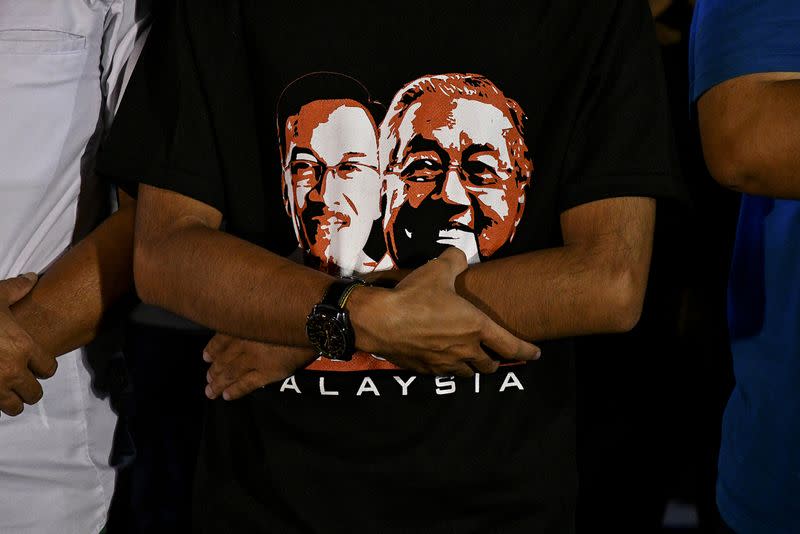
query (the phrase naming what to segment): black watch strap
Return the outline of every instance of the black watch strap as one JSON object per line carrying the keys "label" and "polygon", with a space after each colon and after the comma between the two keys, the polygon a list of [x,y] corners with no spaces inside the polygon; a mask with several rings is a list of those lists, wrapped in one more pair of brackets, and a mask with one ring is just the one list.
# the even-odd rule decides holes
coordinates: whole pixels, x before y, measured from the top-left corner
{"label": "black watch strap", "polygon": [[366,281],[361,279],[352,277],[353,278],[343,278],[335,281],[329,286],[324,295],[321,304],[332,306],[339,308],[343,308],[352,291],[358,286],[367,285]]}

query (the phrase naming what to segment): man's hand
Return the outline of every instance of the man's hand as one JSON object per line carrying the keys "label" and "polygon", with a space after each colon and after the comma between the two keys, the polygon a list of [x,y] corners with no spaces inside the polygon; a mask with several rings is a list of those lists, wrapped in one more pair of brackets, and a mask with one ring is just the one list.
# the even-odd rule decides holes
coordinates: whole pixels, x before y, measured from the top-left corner
{"label": "man's hand", "polygon": [[39,401],[44,393],[36,378],[49,378],[55,373],[57,366],[55,358],[47,357],[26,331],[18,325],[11,313],[10,307],[27,295],[37,283],[36,274],[27,274],[11,279],[0,281],[0,411],[11,416],[19,415],[23,410],[25,404],[32,405]]}
{"label": "man's hand", "polygon": [[204,349],[203,359],[211,364],[207,376],[206,396],[212,400],[222,395],[225,400],[233,400],[243,397],[258,388],[287,378],[316,359],[316,353],[311,348],[304,348],[274,345],[235,338],[222,334],[217,334]]}
{"label": "man's hand", "polygon": [[359,349],[380,355],[398,366],[424,374],[472,376],[477,372],[486,374],[495,372],[500,364],[487,354],[485,348],[492,350],[503,359],[522,361],[537,359],[541,352],[537,347],[516,337],[495,323],[485,314],[455,292],[454,284],[457,276],[468,268],[467,260],[463,252],[451,247],[440,256],[410,273],[392,290],[366,287],[354,289],[348,306],[356,333],[356,344]]}
{"label": "man's hand", "polygon": [[390,270],[376,271],[359,275],[357,276],[374,286],[388,288],[393,288],[409,274],[413,271],[409,269],[388,269]]}

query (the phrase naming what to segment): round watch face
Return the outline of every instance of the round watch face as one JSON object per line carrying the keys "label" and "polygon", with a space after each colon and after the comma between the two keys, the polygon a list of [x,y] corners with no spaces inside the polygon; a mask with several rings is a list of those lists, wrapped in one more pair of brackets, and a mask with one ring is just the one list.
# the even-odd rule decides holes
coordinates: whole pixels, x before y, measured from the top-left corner
{"label": "round watch face", "polygon": [[336,319],[336,317],[326,314],[316,314],[311,316],[307,323],[307,334],[309,339],[316,350],[322,355],[329,358],[337,359],[344,355],[347,348],[347,341],[346,330]]}

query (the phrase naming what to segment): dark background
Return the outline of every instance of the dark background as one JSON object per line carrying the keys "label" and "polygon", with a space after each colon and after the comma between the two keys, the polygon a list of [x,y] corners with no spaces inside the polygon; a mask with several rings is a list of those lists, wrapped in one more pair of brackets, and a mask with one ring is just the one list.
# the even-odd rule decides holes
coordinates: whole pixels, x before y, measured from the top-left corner
{"label": "dark background", "polygon": [[[697,125],[688,100],[688,40],[693,2],[652,0],[668,87],[680,167],[689,195],[689,205],[659,205],[649,288],[640,324],[629,334],[589,337],[579,340],[578,367],[578,454],[580,483],[578,525],[580,534],[604,531],[619,533],[680,532],[717,533],[719,519],[713,496],[722,412],[733,384],[726,318],[726,287],[738,213],[739,196],[714,183],[704,163]],[[675,507],[679,503],[689,515],[674,513]]]}

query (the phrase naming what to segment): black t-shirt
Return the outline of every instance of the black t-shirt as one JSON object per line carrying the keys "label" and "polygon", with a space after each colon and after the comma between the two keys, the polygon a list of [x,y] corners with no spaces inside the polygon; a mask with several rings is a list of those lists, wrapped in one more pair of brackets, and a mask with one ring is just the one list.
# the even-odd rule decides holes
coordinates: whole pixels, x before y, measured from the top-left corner
{"label": "black t-shirt", "polygon": [[[261,0],[221,2],[188,0],[163,8],[99,161],[101,172],[122,182],[137,180],[196,198],[222,211],[227,232],[330,272],[345,274],[419,265],[451,245],[461,248],[473,263],[562,245],[559,214],[583,203],[619,196],[671,196],[675,194],[667,107],[658,51],[646,2],[537,0],[501,2],[304,2],[279,5]],[[319,360],[290,378],[235,402],[216,401],[210,406],[198,472],[197,527],[202,532],[378,532],[383,533],[570,532],[576,489],[574,427],[574,363],[570,341],[542,343],[544,358],[532,364],[503,366],[496,374],[467,379],[413,375],[369,354],[358,354],[349,364]]]}

